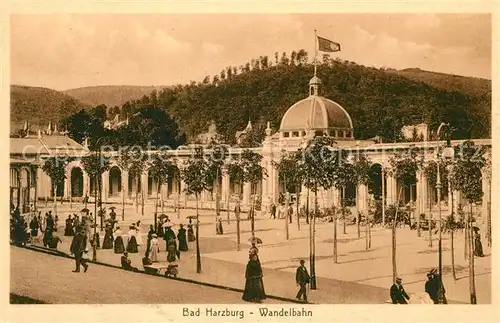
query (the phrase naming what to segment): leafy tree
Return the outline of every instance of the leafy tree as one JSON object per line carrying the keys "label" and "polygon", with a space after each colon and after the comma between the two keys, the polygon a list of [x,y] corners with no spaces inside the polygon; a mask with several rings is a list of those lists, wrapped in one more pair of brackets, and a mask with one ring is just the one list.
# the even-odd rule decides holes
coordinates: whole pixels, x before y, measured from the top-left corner
{"label": "leafy tree", "polygon": [[196,148],[193,156],[186,160],[183,168],[181,171],[182,180],[186,183],[186,189],[188,194],[194,194],[196,198],[196,215],[197,219],[196,226],[196,247],[197,269],[197,273],[201,273],[201,259],[199,245],[199,216],[198,203],[200,194],[204,191],[208,189],[207,180],[206,182],[208,165],[204,158],[203,148],[197,147]]}
{"label": "leafy tree", "polygon": [[208,155],[206,178],[207,186],[212,193],[215,187],[215,193],[216,201],[215,206],[216,216],[220,216],[220,202],[219,181],[223,173],[224,169],[224,164],[229,152],[227,146],[223,145],[212,145],[212,150]]}
{"label": "leafy tree", "polygon": [[108,108],[105,104],[102,104],[95,107],[91,110],[91,112],[95,118],[99,119],[103,123],[106,119]]}
{"label": "leafy tree", "polygon": [[[372,164],[369,158],[364,154],[356,154],[354,157],[353,164],[355,175],[355,184],[357,188],[360,185],[366,186],[368,189],[373,183],[373,171]],[[365,234],[366,242],[366,249],[368,250],[371,246],[371,238],[369,212],[367,212],[365,222],[366,236]],[[357,223],[358,233],[358,239],[360,236],[360,221],[359,210],[358,213]]]}
{"label": "leafy tree", "polygon": [[295,190],[296,196],[296,203],[297,225],[298,230],[300,230],[300,215],[299,211],[300,199],[299,201],[301,186],[304,179],[300,165],[301,155],[296,152],[291,152],[282,154],[280,161],[274,163],[274,167],[278,170],[279,181],[283,183],[283,186],[286,192],[291,192],[289,191]]}
{"label": "leafy tree", "polygon": [[145,197],[143,196],[148,192],[143,192],[143,188],[141,185],[141,189],[139,192],[139,184],[141,177],[144,173],[146,169],[146,163],[148,156],[140,149],[131,149],[129,153],[130,155],[130,165],[128,171],[130,176],[134,179],[136,184],[135,186],[136,190],[135,194],[136,204],[136,213],[138,213],[138,207],[139,201],[138,197],[140,191],[141,194],[141,214],[144,214],[144,201]]}
{"label": "leafy tree", "polygon": [[[163,184],[167,183],[168,179],[173,177],[178,174],[178,169],[175,162],[171,160],[171,156],[163,151],[153,155],[150,164],[149,171],[152,177],[156,179],[157,183],[156,197],[155,202],[155,214],[157,214],[158,200],[158,194],[162,194],[161,188]],[[156,222],[155,225],[156,228]]]}
{"label": "leafy tree", "polygon": [[[318,211],[317,194],[319,187],[327,190],[335,184],[335,174],[338,163],[338,153],[333,150],[336,141],[329,137],[316,137],[307,142],[305,149],[301,149],[302,159],[301,166],[304,176],[304,185],[308,190],[313,191],[315,196],[315,211],[310,222],[311,241],[310,242],[310,251],[311,289],[316,289],[315,270],[315,221]],[[309,196],[306,205],[307,211],[305,212],[309,213]]]}
{"label": "leafy tree", "polygon": [[483,155],[484,151],[479,147],[475,145],[473,141],[465,141],[462,145],[455,147],[455,155],[451,179],[451,184],[452,188],[460,192],[469,204],[469,215],[466,224],[466,233],[467,231],[466,244],[469,239],[467,249],[469,252],[470,289],[471,304],[477,304],[475,287],[474,268],[474,244],[472,218],[473,218],[472,209],[472,204],[481,200],[484,193],[482,189],[482,176],[481,171],[485,164],[485,159]]}
{"label": "leafy tree", "polygon": [[403,188],[408,187],[417,183],[416,173],[422,167],[422,156],[414,150],[409,149],[406,153],[399,153],[389,159],[389,161],[391,168],[388,173],[394,177],[400,186],[395,207],[395,212],[392,223],[392,257],[393,281],[395,282],[397,275],[396,250],[396,230],[397,218],[399,210],[399,206],[401,195],[403,191]]}
{"label": "leafy tree", "polygon": [[[42,166],[42,170],[51,178],[53,187],[54,205],[54,214],[57,214],[56,208],[57,188],[58,185],[63,184],[66,177],[66,173],[65,168],[71,159],[72,158],[66,157],[60,157],[54,156],[56,157],[50,157],[45,160]],[[61,199],[62,202],[62,196]]]}
{"label": "leafy tree", "polygon": [[[233,183],[238,183],[240,187],[243,185],[245,174],[243,166],[240,160],[231,160],[226,166],[226,171]],[[240,251],[240,212],[236,211],[235,214],[236,220],[237,242],[237,250]],[[239,206],[239,203],[241,196],[238,196],[237,206]],[[229,202],[228,204],[228,210],[229,208]],[[229,215],[228,218],[229,220]]]}
{"label": "leafy tree", "polygon": [[266,169],[263,167],[261,165],[262,156],[259,154],[248,149],[245,149],[242,153],[240,161],[243,172],[243,182],[249,183],[251,184],[252,198],[250,211],[251,227],[252,237],[255,237],[254,219],[255,217],[255,195],[256,195],[253,191],[257,184],[257,183],[262,181],[263,177],[267,175]]}

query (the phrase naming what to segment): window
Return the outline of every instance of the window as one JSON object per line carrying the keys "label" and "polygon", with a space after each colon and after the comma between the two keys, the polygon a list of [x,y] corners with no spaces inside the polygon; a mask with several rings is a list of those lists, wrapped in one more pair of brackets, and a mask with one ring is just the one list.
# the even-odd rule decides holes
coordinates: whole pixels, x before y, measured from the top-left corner
{"label": "window", "polygon": [[344,137],[344,131],[340,130],[337,132],[337,137],[341,137],[340,138]]}
{"label": "window", "polygon": [[300,137],[300,136],[298,131],[294,131],[293,133],[292,131],[292,137]]}
{"label": "window", "polygon": [[350,131],[346,131],[345,136],[347,138],[351,138],[351,136],[352,136]]}
{"label": "window", "polygon": [[319,130],[315,131],[315,136],[323,136],[323,132],[324,131]]}
{"label": "window", "polygon": [[284,138],[288,138],[289,136],[289,132],[284,132],[283,135]]}
{"label": "window", "polygon": [[306,132],[304,131],[302,131],[302,136],[306,136]]}

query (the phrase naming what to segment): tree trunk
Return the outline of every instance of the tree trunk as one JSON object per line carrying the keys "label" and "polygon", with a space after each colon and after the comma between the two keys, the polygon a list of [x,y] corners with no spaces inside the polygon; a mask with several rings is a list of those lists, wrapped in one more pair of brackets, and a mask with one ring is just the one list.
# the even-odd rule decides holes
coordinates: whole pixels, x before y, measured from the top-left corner
{"label": "tree trunk", "polygon": [[137,176],[136,178],[135,193],[135,198],[136,202],[135,209],[137,215],[138,213],[138,195],[139,191],[138,186],[139,180]]}
{"label": "tree trunk", "polygon": [[240,211],[239,204],[240,206],[239,200],[239,196],[237,202],[235,211],[236,221],[237,240],[237,251],[241,250],[240,249]]}
{"label": "tree trunk", "polygon": [[254,218],[255,214],[254,205],[255,199],[255,195],[253,195],[251,201],[250,212],[251,230],[251,234],[253,239],[255,236],[255,225]]}
{"label": "tree trunk", "polygon": [[315,186],[315,209],[313,214],[311,224],[312,222],[312,232],[311,245],[312,255],[311,272],[310,287],[312,290],[316,290],[317,288],[315,270],[315,226],[316,214],[318,210],[317,188],[317,186]]}
{"label": "tree trunk", "polygon": [[58,214],[57,213],[56,209],[57,207],[57,186],[58,185],[54,184],[54,215]]}
{"label": "tree trunk", "polygon": [[368,214],[367,217],[365,219],[365,247],[367,251],[369,248],[369,227]]}
{"label": "tree trunk", "polygon": [[[451,256],[452,270],[452,274],[455,281],[457,280],[455,267],[455,263],[454,246],[454,230],[453,225],[454,221],[453,218],[451,220],[452,226],[450,229],[451,247]],[[451,216],[453,217],[453,215]]]}
{"label": "tree trunk", "polygon": [[228,193],[226,197],[227,203],[227,222],[229,226],[230,223],[230,200],[229,195]]}
{"label": "tree trunk", "polygon": [[104,215],[102,211],[102,174],[100,174],[98,178],[99,199],[99,203],[100,207],[99,206],[100,212],[100,229],[102,232],[103,228],[103,221]]}
{"label": "tree trunk", "polygon": [[122,193],[122,221],[124,221],[125,207],[125,195],[126,193],[124,189],[125,185],[124,184],[124,180],[122,180],[122,185],[121,189]]}
{"label": "tree trunk", "polygon": [[396,210],[393,221],[392,226],[392,264],[393,278],[393,282],[395,283],[397,275],[396,251],[396,229],[397,217],[399,209],[399,203],[401,195],[403,190],[403,186],[401,186],[400,189],[397,200],[396,206]]}
{"label": "tree trunk", "polygon": [[310,224],[309,217],[309,206],[310,194],[310,190],[308,187],[307,191],[307,195],[306,208],[306,223],[309,224]]}
{"label": "tree trunk", "polygon": [[[158,179],[157,185],[157,189],[155,203],[155,209],[154,214],[157,215],[158,203],[158,194],[159,194],[161,189],[160,180]],[[155,229],[157,224],[155,221]]]}
{"label": "tree trunk", "polygon": [[[95,237],[97,225],[97,200],[98,200],[97,196],[98,192],[97,185],[97,176],[95,176],[94,179],[94,203],[94,224],[94,237]],[[96,243],[93,243],[92,247],[93,249],[93,261],[96,261],[97,259]]]}
{"label": "tree trunk", "polygon": [[464,240],[464,259],[467,260],[469,259],[469,228],[469,220],[467,215],[465,221]]}
{"label": "tree trunk", "polygon": [[296,192],[296,205],[297,223],[297,228],[299,232],[300,230],[300,221],[299,204],[299,200],[300,192],[299,194],[300,187],[301,186],[297,185]]}
{"label": "tree trunk", "polygon": [[333,255],[334,263],[338,263],[338,254],[337,247],[338,249],[337,242],[337,213],[338,212],[334,211],[334,225],[333,248]]}
{"label": "tree trunk", "polygon": [[216,173],[215,188],[215,209],[216,217],[220,215],[219,204],[219,190],[218,186],[219,182],[218,180],[219,176],[219,171],[218,168]]}
{"label": "tree trunk", "polygon": [[197,269],[197,273],[201,273],[202,269],[201,264],[201,259],[199,243],[199,219],[198,200],[198,193],[196,193],[196,216],[197,220],[196,227],[196,253]]}
{"label": "tree trunk", "polygon": [[429,229],[428,227],[429,233],[429,247],[431,248],[433,247],[432,238],[432,227],[433,217],[432,208],[433,196],[430,200],[429,205],[429,223],[428,221]]}
{"label": "tree trunk", "polygon": [[469,274],[470,292],[470,296],[471,304],[477,304],[476,292],[475,285],[475,281],[474,248],[474,241],[472,221],[472,204],[473,203],[469,202],[469,212],[470,210],[469,217],[469,243],[470,248],[469,253]]}
{"label": "tree trunk", "polygon": [[[285,234],[286,240],[289,240],[289,213],[288,215],[289,202],[287,198],[286,197],[285,206]],[[287,194],[288,195],[289,195],[288,191]]]}
{"label": "tree trunk", "polygon": [[368,220],[369,220],[368,223],[368,247],[370,250],[371,246],[372,239],[371,234],[371,220],[370,222],[371,217],[369,217]]}

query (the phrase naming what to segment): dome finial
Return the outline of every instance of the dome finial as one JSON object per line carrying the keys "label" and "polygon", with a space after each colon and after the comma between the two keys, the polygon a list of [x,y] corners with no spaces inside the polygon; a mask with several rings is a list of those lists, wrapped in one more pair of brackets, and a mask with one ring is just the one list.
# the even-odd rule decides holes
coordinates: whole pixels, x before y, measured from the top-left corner
{"label": "dome finial", "polygon": [[321,81],[317,76],[313,76],[313,77],[309,82],[309,91],[310,89],[309,95],[312,96],[318,96],[319,94],[319,86],[320,86],[322,82]]}
{"label": "dome finial", "polygon": [[268,120],[267,122],[267,126],[265,130],[266,136],[271,136],[272,132],[272,130],[270,126],[270,122]]}

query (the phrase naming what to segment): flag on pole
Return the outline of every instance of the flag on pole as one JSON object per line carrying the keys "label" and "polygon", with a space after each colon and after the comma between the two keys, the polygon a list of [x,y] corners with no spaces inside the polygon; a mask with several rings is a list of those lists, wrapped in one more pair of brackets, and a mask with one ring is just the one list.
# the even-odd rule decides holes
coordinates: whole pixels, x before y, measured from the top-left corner
{"label": "flag on pole", "polygon": [[336,52],[341,51],[341,47],[339,43],[317,36],[318,42],[318,50],[324,52]]}

